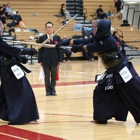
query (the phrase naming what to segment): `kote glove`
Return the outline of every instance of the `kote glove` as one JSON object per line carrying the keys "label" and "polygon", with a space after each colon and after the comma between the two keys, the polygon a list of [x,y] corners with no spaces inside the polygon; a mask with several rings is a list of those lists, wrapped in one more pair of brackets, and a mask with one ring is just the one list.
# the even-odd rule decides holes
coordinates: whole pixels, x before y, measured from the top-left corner
{"label": "kote glove", "polygon": [[59,49],[61,45],[62,46],[68,46],[71,40],[71,38],[67,38],[69,39],[66,39],[62,41],[57,44],[56,44],[55,48],[56,46],[56,49]]}
{"label": "kote glove", "polygon": [[77,52],[81,52],[86,50],[82,47],[85,45],[81,44],[79,45],[73,45],[71,49],[72,52],[76,53]]}
{"label": "kote glove", "polygon": [[17,61],[22,62],[20,63],[26,64],[28,62],[28,58],[25,56],[19,55],[19,58],[18,56]]}
{"label": "kote glove", "polygon": [[36,49],[32,48],[23,48],[21,51],[21,55],[37,55],[37,53]]}

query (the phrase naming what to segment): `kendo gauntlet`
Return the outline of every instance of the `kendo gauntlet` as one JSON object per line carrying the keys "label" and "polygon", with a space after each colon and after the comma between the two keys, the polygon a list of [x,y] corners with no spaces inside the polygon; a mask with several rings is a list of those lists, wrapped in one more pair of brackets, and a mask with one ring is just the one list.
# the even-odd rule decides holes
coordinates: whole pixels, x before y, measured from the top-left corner
{"label": "kendo gauntlet", "polygon": [[67,38],[69,39],[66,39],[62,41],[57,44],[56,44],[55,48],[58,49],[60,48],[58,47],[64,46],[68,46],[70,44],[71,38]]}
{"label": "kendo gauntlet", "polygon": [[73,45],[71,49],[72,52],[76,53],[77,52],[82,52],[86,50],[83,48],[84,44],[79,44],[81,45]]}
{"label": "kendo gauntlet", "polygon": [[20,54],[23,55],[37,55],[37,53],[36,49],[32,48],[24,48],[22,49]]}

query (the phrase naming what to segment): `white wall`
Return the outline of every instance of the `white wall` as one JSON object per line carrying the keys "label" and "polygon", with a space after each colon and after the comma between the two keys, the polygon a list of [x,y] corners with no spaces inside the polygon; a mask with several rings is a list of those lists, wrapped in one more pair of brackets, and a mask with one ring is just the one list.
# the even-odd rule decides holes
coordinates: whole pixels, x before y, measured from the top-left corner
{"label": "white wall", "polygon": [[[135,12],[133,26],[138,26],[138,21],[140,13],[140,12]],[[135,8],[135,11],[140,11],[140,3],[136,3],[138,4],[129,4],[129,8]],[[129,9],[128,18],[129,23],[132,23],[133,15],[133,13],[134,9]],[[126,19],[128,6],[126,6],[128,5],[124,6],[123,15],[123,19]]]}

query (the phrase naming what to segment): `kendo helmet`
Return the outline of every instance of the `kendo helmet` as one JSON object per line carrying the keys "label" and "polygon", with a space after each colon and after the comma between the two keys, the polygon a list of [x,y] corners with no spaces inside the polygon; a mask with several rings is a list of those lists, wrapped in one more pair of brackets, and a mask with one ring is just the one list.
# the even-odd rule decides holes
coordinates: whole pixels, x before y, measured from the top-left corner
{"label": "kendo helmet", "polygon": [[0,35],[2,35],[4,28],[4,26],[2,22],[0,20]]}
{"label": "kendo helmet", "polygon": [[111,35],[110,28],[111,30],[111,21],[106,19],[96,19],[98,20],[94,20],[92,24],[92,32],[95,38],[95,40],[99,40]]}

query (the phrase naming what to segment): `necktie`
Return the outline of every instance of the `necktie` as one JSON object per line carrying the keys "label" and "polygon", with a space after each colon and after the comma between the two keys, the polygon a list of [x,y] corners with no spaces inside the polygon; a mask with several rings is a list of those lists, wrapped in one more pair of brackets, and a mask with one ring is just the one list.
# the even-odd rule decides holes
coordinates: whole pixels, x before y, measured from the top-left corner
{"label": "necktie", "polygon": [[[50,44],[54,43],[53,42],[51,38],[50,40]],[[49,38],[51,37],[50,35]]]}
{"label": "necktie", "polygon": [[54,43],[53,42],[51,38],[50,40],[50,44]]}

